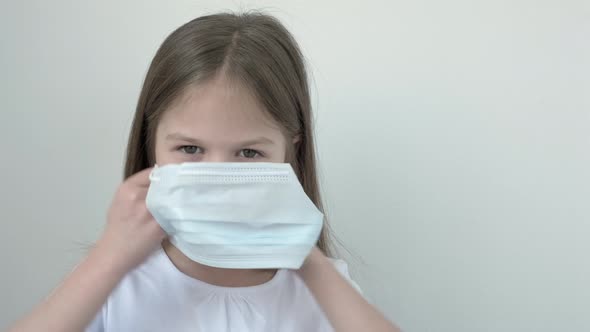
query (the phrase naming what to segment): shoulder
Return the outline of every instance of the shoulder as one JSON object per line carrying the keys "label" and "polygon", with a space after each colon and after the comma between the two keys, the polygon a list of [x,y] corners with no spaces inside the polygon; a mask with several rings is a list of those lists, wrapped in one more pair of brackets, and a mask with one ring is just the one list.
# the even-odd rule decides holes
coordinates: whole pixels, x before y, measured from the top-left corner
{"label": "shoulder", "polygon": [[[162,258],[163,250],[157,250],[151,255],[141,264],[126,274],[123,278],[113,290],[94,319],[85,331],[88,332],[99,332],[108,330],[113,326],[113,322],[124,321],[127,316],[130,320],[140,318],[136,316],[139,311],[134,309],[140,307],[149,311],[157,312],[159,307],[161,307],[162,301],[166,301],[167,291],[174,292],[170,287],[175,288],[182,287],[179,283],[167,282],[170,277],[165,262]],[[161,287],[164,284],[167,285],[168,290]],[[121,328],[120,322],[114,325]]]}

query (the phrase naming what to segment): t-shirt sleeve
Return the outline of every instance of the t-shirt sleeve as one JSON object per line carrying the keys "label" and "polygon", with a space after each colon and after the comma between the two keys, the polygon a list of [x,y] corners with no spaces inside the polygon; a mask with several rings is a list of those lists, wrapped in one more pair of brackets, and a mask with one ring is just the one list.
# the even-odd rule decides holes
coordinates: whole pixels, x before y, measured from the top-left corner
{"label": "t-shirt sleeve", "polygon": [[86,328],[83,332],[103,332],[105,331],[104,322],[104,312],[105,308],[103,305],[103,307],[97,314],[93,320]]}
{"label": "t-shirt sleeve", "polygon": [[361,295],[363,294],[361,289],[359,285],[351,278],[348,269],[348,265],[344,260],[340,259],[331,259],[334,266],[337,271],[350,283],[352,287],[358,291]]}

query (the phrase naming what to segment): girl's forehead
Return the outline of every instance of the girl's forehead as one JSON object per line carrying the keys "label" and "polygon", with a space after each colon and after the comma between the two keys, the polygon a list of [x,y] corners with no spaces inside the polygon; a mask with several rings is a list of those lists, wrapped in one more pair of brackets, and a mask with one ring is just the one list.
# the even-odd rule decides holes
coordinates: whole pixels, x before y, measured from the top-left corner
{"label": "girl's forehead", "polygon": [[268,115],[264,108],[252,92],[241,84],[221,78],[216,78],[205,82],[188,86],[171,106],[169,109],[177,114],[182,113],[186,116],[203,117],[227,117],[228,119],[237,118],[244,120],[254,120],[258,121],[268,119]]}
{"label": "girl's forehead", "polygon": [[159,127],[166,131],[177,130],[182,130],[186,132],[198,132],[202,134],[212,133],[222,133],[229,135],[247,133],[261,133],[271,134],[275,132],[282,133],[279,126],[269,115],[249,90],[238,84],[230,83],[219,80],[211,80],[211,81],[187,87],[178,98],[164,113],[160,119]]}

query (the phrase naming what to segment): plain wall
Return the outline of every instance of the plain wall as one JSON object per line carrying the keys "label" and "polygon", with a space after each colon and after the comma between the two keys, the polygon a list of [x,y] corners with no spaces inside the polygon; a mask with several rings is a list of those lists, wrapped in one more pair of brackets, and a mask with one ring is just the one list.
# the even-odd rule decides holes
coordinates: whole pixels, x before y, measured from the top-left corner
{"label": "plain wall", "polygon": [[0,329],[19,317],[49,293],[85,253],[84,245],[98,239],[113,192],[120,180],[127,135],[141,83],[157,47],[171,31],[192,18],[223,9],[264,9],[280,18],[300,41],[312,72],[316,126],[323,191],[334,230],[354,256],[350,261],[354,275],[369,299],[407,331],[590,331],[590,20],[590,2],[582,0],[523,1],[231,1],[2,1],[0,9],[0,154],[0,223]]}

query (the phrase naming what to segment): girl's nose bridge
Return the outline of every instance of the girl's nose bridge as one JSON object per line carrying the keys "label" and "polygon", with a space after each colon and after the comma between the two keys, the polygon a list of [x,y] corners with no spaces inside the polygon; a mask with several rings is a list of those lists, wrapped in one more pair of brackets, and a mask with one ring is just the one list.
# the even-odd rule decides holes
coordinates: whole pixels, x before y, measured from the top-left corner
{"label": "girl's nose bridge", "polygon": [[231,162],[235,161],[235,157],[233,152],[228,150],[227,148],[213,148],[206,151],[202,160],[202,161],[209,162]]}

